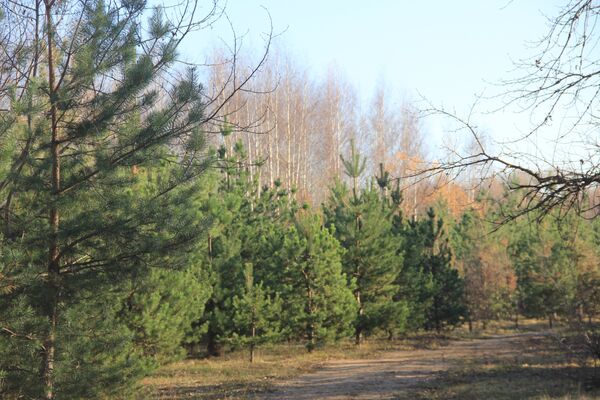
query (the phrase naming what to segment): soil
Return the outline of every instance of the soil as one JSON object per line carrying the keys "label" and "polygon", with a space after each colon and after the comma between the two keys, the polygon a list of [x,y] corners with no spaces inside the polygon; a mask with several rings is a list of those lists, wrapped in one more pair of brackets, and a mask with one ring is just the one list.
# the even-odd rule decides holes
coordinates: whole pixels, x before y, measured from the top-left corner
{"label": "soil", "polygon": [[382,358],[358,360],[339,360],[328,362],[313,372],[295,378],[291,380],[275,383],[272,391],[262,394],[259,398],[267,400],[281,400],[286,399],[305,400],[324,399],[329,400],[352,399],[368,400],[375,399],[393,399],[401,392],[421,385],[428,380],[435,378],[440,372],[448,370],[455,362],[466,363],[471,359],[483,362],[505,358],[518,362],[524,356],[529,342],[543,339],[544,334],[536,333],[526,333],[512,336],[499,336],[483,339],[452,341],[446,346],[434,349],[388,352]]}

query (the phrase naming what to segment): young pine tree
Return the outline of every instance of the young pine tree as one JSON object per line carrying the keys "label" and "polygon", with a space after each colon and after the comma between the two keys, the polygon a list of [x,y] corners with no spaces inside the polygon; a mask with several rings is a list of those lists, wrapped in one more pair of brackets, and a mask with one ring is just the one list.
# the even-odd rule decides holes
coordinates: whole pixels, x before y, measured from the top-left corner
{"label": "young pine tree", "polygon": [[[567,315],[571,314],[577,287],[577,263],[579,256],[572,237],[573,231],[563,230],[552,217],[548,217],[542,224],[534,227],[530,225],[522,227],[512,239],[510,251],[516,270],[521,309],[526,316],[538,318],[547,318],[551,329],[556,315]],[[520,223],[525,224],[526,220]]]}
{"label": "young pine tree", "polygon": [[245,266],[245,287],[241,294],[234,296],[232,300],[232,317],[234,328],[229,341],[235,345],[249,348],[249,358],[250,362],[254,362],[256,348],[261,344],[275,341],[280,335],[280,317],[282,309],[282,300],[276,295],[272,297],[267,294],[261,283],[256,284],[254,281],[254,273],[252,264],[248,263]]}
{"label": "young pine tree", "polygon": [[402,258],[398,253],[398,246],[391,232],[392,214],[382,201],[378,191],[372,186],[361,189],[358,185],[366,164],[352,142],[350,158],[346,160],[342,157],[346,175],[352,180],[352,190],[338,180],[331,190],[331,194],[323,209],[327,227],[333,227],[335,236],[345,250],[342,260],[343,269],[349,279],[354,285],[354,295],[358,309],[355,321],[355,342],[360,345],[364,334],[385,326],[387,316],[399,314],[389,312],[390,305],[405,307],[404,303],[394,303],[394,296],[397,292],[395,281],[402,264]]}
{"label": "young pine tree", "polygon": [[395,185],[392,184],[392,180],[389,173],[384,170],[383,164],[379,163],[380,171],[376,177],[376,181],[381,193],[381,199],[383,207],[388,209],[389,214],[391,217],[391,228],[390,232],[396,247],[396,253],[399,264],[394,283],[396,291],[393,297],[393,301],[387,304],[382,313],[381,328],[387,333],[388,339],[392,339],[410,329],[409,316],[410,318],[410,299],[405,296],[407,286],[410,286],[418,282],[411,281],[411,277],[406,273],[404,257],[404,253],[406,238],[405,222],[402,213],[401,204],[403,199],[399,179],[395,179]]}
{"label": "young pine tree", "polygon": [[[276,255],[281,254],[286,230],[295,206],[288,193],[277,186],[273,188],[263,188],[261,192],[246,169],[238,167],[244,162],[244,153],[241,146],[236,146],[235,154],[229,156],[223,148],[220,156],[223,163],[222,175],[217,190],[207,201],[204,206],[204,212],[214,221],[209,233],[206,263],[210,266],[212,294],[207,303],[205,313],[197,325],[197,332],[207,330],[199,334],[205,343],[209,355],[218,356],[222,354],[224,344],[231,343],[230,338],[235,334],[239,336],[240,332],[234,320],[235,311],[233,297],[242,298],[247,292],[244,265],[253,265],[253,283],[260,286],[265,296],[274,299],[279,295],[281,283],[276,273],[283,265],[276,261]],[[264,338],[276,339],[275,335]]]}
{"label": "young pine tree", "polygon": [[444,327],[458,325],[466,315],[467,310],[464,301],[464,281],[459,275],[457,270],[452,266],[452,255],[447,235],[444,228],[443,220],[437,217],[432,207],[427,214],[427,219],[420,222],[419,234],[423,235],[424,244],[421,262],[423,272],[430,282],[429,305],[425,312],[425,329],[434,329],[439,333]]}
{"label": "young pine tree", "polygon": [[282,275],[283,289],[283,296],[288,306],[283,312],[288,331],[297,333],[305,342],[309,352],[316,347],[348,335],[356,312],[356,305],[346,277],[342,271],[341,256],[343,250],[328,228],[323,227],[319,217],[308,215],[303,215],[296,218],[295,225],[287,231],[284,244],[284,250],[281,261],[284,268]]}

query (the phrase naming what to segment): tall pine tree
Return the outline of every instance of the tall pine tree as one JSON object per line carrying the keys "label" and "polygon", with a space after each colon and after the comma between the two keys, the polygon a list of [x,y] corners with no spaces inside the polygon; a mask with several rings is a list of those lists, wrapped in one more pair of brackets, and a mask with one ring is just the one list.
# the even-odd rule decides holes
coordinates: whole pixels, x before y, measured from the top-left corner
{"label": "tall pine tree", "polygon": [[[148,7],[144,0],[101,1],[27,1],[2,3],[2,32],[20,32],[24,35],[14,65],[23,65],[24,75],[15,76],[12,89],[1,93],[9,112],[2,112],[3,138],[7,138],[0,170],[0,204],[2,208],[2,287],[8,287],[0,296],[0,367],[6,383],[0,389],[0,397],[55,398],[85,398],[125,396],[136,380],[147,371],[149,350],[138,345],[139,332],[151,329],[144,319],[131,322],[122,318],[132,280],[142,279],[152,288],[159,267],[188,272],[192,261],[172,254],[185,254],[195,246],[206,225],[196,206],[201,186],[194,183],[207,167],[202,127],[209,120],[197,69],[175,70],[178,45],[188,32],[196,27],[194,10],[182,8],[179,21],[170,21],[168,17],[179,14]],[[140,190],[140,182],[148,178],[139,169],[155,175],[154,183]],[[153,308],[151,300],[132,297],[132,310],[141,304]]]}
{"label": "tall pine tree", "polygon": [[334,228],[334,234],[345,250],[342,261],[344,271],[354,285],[354,294],[358,309],[355,322],[355,342],[360,344],[365,334],[385,325],[387,316],[399,314],[389,312],[390,305],[401,307],[405,307],[404,303],[394,303],[394,296],[397,291],[395,281],[402,264],[402,258],[398,253],[398,247],[391,232],[393,214],[383,202],[377,190],[372,184],[365,188],[359,188],[359,182],[365,168],[366,162],[352,143],[349,159],[342,158],[346,175],[351,179],[352,189],[338,180],[332,189],[330,197],[323,208],[327,226]]}

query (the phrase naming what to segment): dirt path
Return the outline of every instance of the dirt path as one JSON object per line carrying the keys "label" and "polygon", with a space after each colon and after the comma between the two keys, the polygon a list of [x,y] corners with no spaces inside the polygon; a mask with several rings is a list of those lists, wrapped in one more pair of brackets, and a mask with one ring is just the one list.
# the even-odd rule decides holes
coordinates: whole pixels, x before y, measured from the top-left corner
{"label": "dirt path", "polygon": [[260,398],[267,400],[293,399],[297,400],[322,399],[330,400],[349,399],[390,399],[403,390],[409,389],[435,377],[436,373],[447,370],[456,360],[467,361],[474,358],[480,362],[488,359],[509,358],[517,361],[523,356],[527,341],[542,338],[542,333],[492,337],[494,338],[451,342],[448,346],[432,350],[399,351],[386,353],[384,358],[359,360],[339,360],[326,363],[316,371],[288,381],[277,383],[272,392],[265,394]]}

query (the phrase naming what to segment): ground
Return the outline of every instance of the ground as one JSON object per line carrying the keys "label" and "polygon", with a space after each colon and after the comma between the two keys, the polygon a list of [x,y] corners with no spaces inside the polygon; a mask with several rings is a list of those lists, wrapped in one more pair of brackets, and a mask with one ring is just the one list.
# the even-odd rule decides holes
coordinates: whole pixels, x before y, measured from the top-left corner
{"label": "ground", "polygon": [[[536,333],[526,333],[515,335],[494,337],[483,339],[452,341],[449,345],[436,349],[391,352],[382,358],[373,359],[332,361],[315,371],[292,380],[276,383],[272,392],[261,397],[265,399],[325,399],[329,400],[350,399],[370,400],[375,399],[453,398],[462,399],[501,398],[520,399],[559,395],[582,394],[575,380],[570,386],[560,375],[566,371],[558,369],[554,371],[539,363],[543,357],[540,353],[548,351],[541,345],[552,340],[549,336]],[[542,384],[531,384],[530,379],[537,380]],[[507,385],[497,388],[502,381]]]}
{"label": "ground", "polygon": [[155,398],[164,399],[315,399],[337,400],[344,399],[512,399],[600,399],[600,371],[596,371],[590,366],[582,366],[580,359],[563,347],[552,332],[524,332],[446,340],[424,338],[387,344],[383,342],[367,345],[363,349],[339,348],[310,355],[303,354],[299,348],[280,348],[257,363],[251,364],[243,359],[189,361],[171,366],[145,383],[154,390]]}

